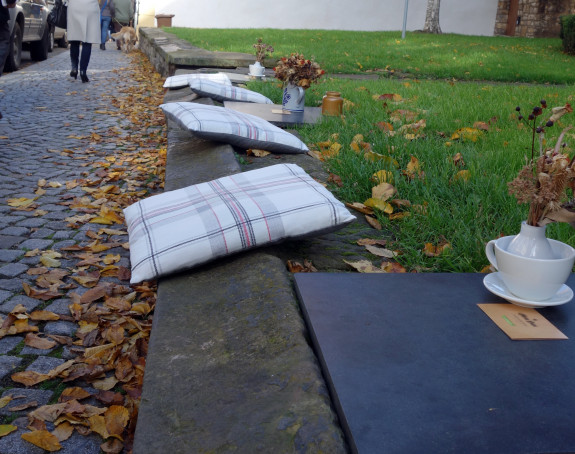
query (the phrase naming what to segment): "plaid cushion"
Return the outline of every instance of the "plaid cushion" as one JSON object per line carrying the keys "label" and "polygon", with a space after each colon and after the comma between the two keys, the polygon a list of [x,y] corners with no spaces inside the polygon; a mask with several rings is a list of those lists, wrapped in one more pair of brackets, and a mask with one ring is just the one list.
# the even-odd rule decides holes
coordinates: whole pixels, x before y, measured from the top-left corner
{"label": "plaid cushion", "polygon": [[129,237],[132,274],[131,283],[136,283],[186,269],[232,253],[272,243],[284,239],[320,234],[340,228],[356,219],[329,191],[310,177],[305,171],[295,164],[280,164],[237,174],[153,196],[135,203],[124,210]]}
{"label": "plaid cushion", "polygon": [[231,81],[227,75],[223,73],[210,73],[206,74],[200,73],[192,73],[190,74],[184,74],[173,76],[168,77],[165,81],[163,87],[173,89],[188,87],[191,80],[208,80],[216,82],[227,85],[231,85]]}
{"label": "plaid cushion", "polygon": [[265,120],[253,115],[243,113],[222,107],[186,102],[175,102],[160,105],[166,116],[174,121],[182,128],[191,131],[196,135],[204,139],[225,142],[246,149],[259,149],[281,153],[304,153],[308,151],[307,146],[296,136],[279,128]]}
{"label": "plaid cushion", "polygon": [[209,80],[196,79],[190,81],[189,85],[192,91],[200,96],[208,97],[220,102],[228,100],[243,102],[261,103],[268,104],[274,104],[271,100],[265,96],[259,93],[243,88],[230,85],[226,85]]}

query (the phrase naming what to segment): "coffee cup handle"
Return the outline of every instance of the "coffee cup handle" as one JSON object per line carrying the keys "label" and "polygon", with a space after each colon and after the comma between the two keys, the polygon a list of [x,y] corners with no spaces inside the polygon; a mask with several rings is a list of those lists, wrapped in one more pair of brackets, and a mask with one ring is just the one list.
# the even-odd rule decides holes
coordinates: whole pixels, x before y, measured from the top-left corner
{"label": "coffee cup handle", "polygon": [[498,269],[497,261],[495,255],[494,251],[495,241],[497,240],[491,240],[486,244],[485,251],[487,257],[492,266]]}

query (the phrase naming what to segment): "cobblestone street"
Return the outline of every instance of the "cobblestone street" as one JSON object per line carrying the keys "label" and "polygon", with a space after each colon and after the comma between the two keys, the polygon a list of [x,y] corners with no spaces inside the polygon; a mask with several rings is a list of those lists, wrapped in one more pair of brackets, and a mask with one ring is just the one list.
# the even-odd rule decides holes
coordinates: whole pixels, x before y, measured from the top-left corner
{"label": "cobblestone street", "polygon": [[[42,266],[40,253],[25,254],[31,251],[60,251],[64,248],[94,242],[94,236],[86,236],[87,231],[97,232],[103,225],[85,223],[73,228],[66,219],[79,213],[62,203],[87,194],[80,183],[76,186],[67,184],[72,181],[96,181],[100,178],[98,162],[104,161],[119,146],[112,140],[93,140],[94,135],[110,138],[111,130],[120,137],[130,120],[124,116],[104,114],[112,109],[110,101],[123,91],[138,83],[131,75],[129,57],[115,49],[115,44],[109,43],[105,52],[94,46],[88,73],[90,84],[70,78],[69,50],[16,72],[4,74],[0,79],[0,111],[5,116],[0,122],[0,318],[5,319],[18,305],[22,305],[27,313],[40,309],[62,315],[61,319],[35,322],[43,335],[72,337],[79,326],[70,316],[70,300],[66,298],[39,299],[26,296],[23,286],[37,287],[36,275],[30,275],[29,270]],[[10,394],[14,399],[0,410],[0,424],[14,424],[18,430],[0,439],[0,454],[34,454],[46,451],[21,439],[28,422],[25,414],[38,406],[53,402],[62,388],[38,385],[32,388],[13,382],[10,377],[14,372],[33,371],[44,374],[75,357],[74,346],[58,344],[48,350],[26,346],[26,332],[0,337],[0,398]],[[93,433],[84,437],[75,431],[62,445],[61,454],[99,453],[103,438]],[[121,258],[115,265],[129,268],[129,251],[123,247],[115,247],[105,253],[119,254]],[[34,199],[34,210],[18,210],[8,204],[11,199]],[[72,269],[76,263],[62,254],[60,269]],[[117,243],[127,243],[127,235],[116,234],[107,239]],[[78,285],[74,292],[81,294],[89,289]],[[83,387],[92,394],[98,391],[84,383]],[[99,405],[95,398],[91,398],[81,402]],[[102,277],[103,281],[118,281],[117,277]],[[126,229],[121,225],[109,225],[110,229]]]}

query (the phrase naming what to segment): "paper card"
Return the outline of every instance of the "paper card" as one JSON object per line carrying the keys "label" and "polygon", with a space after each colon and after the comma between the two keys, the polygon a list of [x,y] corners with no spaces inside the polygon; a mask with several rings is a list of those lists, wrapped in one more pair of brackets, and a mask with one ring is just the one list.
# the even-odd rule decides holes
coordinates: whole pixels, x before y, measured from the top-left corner
{"label": "paper card", "polygon": [[281,109],[272,109],[272,111],[270,112],[277,114],[288,115],[292,113],[290,111],[286,111]]}
{"label": "paper card", "polygon": [[533,308],[526,308],[511,304],[494,304],[477,304],[496,324],[500,328],[513,340],[542,340],[569,339],[564,334],[553,325],[549,321]]}

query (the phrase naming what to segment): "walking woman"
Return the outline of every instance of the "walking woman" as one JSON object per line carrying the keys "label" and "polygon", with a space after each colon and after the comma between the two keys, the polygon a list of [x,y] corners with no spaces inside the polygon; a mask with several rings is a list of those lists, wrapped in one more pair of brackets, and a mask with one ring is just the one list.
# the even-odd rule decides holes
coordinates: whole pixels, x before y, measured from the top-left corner
{"label": "walking woman", "polygon": [[71,68],[70,76],[76,79],[78,74],[78,65],[80,70],[80,76],[83,83],[89,82],[87,71],[91,55],[92,45],[100,43],[101,34],[100,23],[100,8],[98,0],[68,0],[67,27],[68,40],[70,44]]}

